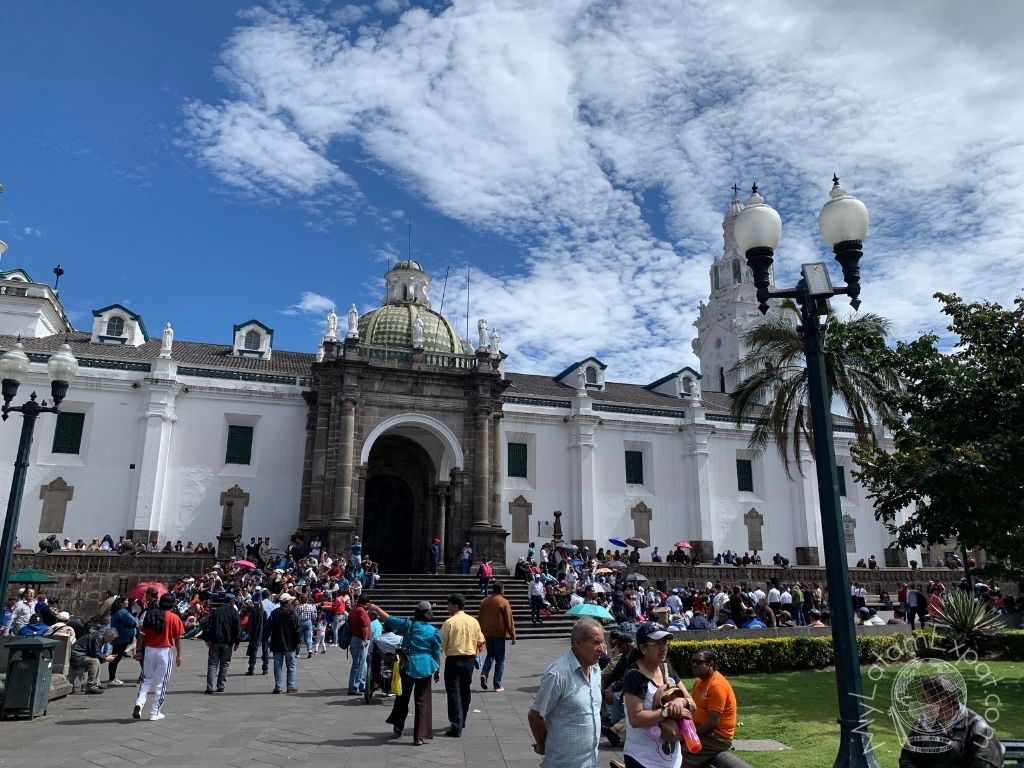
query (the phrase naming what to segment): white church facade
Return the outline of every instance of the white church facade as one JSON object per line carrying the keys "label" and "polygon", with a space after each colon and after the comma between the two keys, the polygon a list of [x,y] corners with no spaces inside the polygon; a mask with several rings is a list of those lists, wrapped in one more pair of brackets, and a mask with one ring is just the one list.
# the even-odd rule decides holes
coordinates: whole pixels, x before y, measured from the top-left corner
{"label": "white church facade", "polygon": [[[59,416],[38,419],[17,537],[28,549],[50,534],[73,540],[105,535],[213,542],[220,535],[269,536],[280,545],[295,531],[324,536],[330,549],[346,548],[355,534],[385,571],[423,570],[431,537],[441,537],[449,565],[466,539],[500,563],[514,562],[531,542],[549,539],[558,509],[564,539],[597,548],[612,536],[639,535],[665,551],[678,539],[688,539],[706,561],[724,550],[781,553],[795,564],[820,564],[821,532],[813,459],[807,455],[790,479],[773,447],[760,454],[747,449],[751,425],[733,423],[729,395],[739,381],[730,369],[743,356],[741,333],[759,318],[752,279],[732,240],[732,222],[741,205],[734,200],[723,222],[726,247],[710,268],[710,301],[701,305],[694,347],[702,371],[684,367],[646,385],[617,383],[614,371],[592,356],[550,376],[508,372],[498,336],[481,320],[478,340],[462,339],[430,303],[430,277],[416,261],[399,262],[386,276],[382,306],[359,317],[354,308],[340,321],[332,314],[316,354],[276,350],[271,327],[251,318],[233,327],[227,345],[175,340],[169,324],[151,337],[140,315],[118,304],[96,309],[90,331],[73,329],[55,293],[20,270],[0,273],[0,350],[12,349],[19,336],[33,368],[15,403],[32,391],[47,392],[45,360],[67,342],[81,365]],[[839,420],[835,436],[849,563],[873,555],[890,565],[906,562],[907,553],[886,550],[891,538],[875,519],[864,490],[851,478],[851,436]],[[0,494],[8,493],[19,436],[17,416],[0,429]]]}

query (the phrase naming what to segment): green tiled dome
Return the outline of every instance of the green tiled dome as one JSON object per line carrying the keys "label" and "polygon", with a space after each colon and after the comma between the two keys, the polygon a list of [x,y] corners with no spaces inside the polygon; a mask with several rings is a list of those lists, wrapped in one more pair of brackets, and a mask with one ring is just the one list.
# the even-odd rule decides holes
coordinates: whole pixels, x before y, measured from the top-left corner
{"label": "green tiled dome", "polygon": [[387,304],[359,318],[358,329],[361,343],[374,346],[412,349],[412,324],[417,315],[423,320],[423,335],[424,351],[431,352],[466,354],[463,343],[455,330],[443,316],[423,305],[411,302],[400,302]]}

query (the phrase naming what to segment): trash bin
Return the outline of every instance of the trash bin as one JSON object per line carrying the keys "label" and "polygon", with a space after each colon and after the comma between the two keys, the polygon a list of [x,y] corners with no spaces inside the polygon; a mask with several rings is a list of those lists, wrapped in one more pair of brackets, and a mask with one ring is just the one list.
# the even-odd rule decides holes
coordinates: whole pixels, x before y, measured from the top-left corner
{"label": "trash bin", "polygon": [[8,643],[9,657],[6,681],[5,695],[0,712],[0,719],[6,719],[10,714],[27,715],[29,719],[47,712],[51,682],[54,650],[59,644],[58,640],[36,636],[30,636]]}

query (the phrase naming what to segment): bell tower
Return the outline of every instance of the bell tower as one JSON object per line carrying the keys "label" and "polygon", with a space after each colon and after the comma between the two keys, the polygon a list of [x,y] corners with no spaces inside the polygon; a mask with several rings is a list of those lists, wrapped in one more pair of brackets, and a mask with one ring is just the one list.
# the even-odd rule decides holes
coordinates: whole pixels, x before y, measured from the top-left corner
{"label": "bell tower", "polygon": [[710,292],[708,303],[701,302],[698,319],[693,323],[698,332],[692,343],[693,351],[701,361],[701,390],[727,393],[734,391],[742,379],[741,373],[730,371],[748,351],[740,338],[751,324],[760,320],[753,275],[737,248],[734,233],[735,218],[744,207],[738,196],[738,188],[733,186],[734,196],[722,222],[724,245],[722,254],[714,260],[709,271]]}

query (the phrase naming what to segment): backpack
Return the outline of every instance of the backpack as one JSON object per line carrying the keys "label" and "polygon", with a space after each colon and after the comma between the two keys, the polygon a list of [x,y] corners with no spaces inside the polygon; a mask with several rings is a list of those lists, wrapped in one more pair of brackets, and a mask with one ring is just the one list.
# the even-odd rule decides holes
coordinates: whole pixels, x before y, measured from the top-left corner
{"label": "backpack", "polygon": [[350,628],[346,622],[340,626],[336,640],[336,645],[343,650],[349,650],[351,643],[352,636]]}

